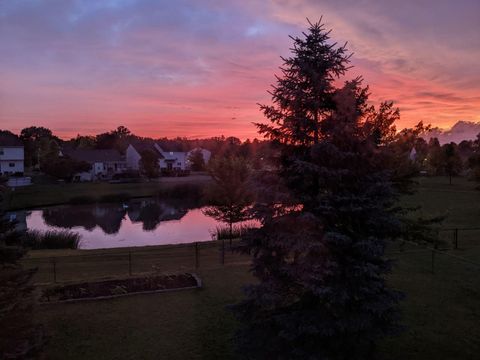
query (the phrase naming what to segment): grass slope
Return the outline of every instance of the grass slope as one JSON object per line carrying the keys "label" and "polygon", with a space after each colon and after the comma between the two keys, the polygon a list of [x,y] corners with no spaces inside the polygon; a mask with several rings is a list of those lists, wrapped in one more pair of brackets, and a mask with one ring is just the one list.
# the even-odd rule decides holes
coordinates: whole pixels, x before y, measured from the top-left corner
{"label": "grass slope", "polygon": [[[40,306],[37,312],[37,320],[45,325],[52,338],[46,348],[46,359],[233,359],[231,341],[235,328],[235,321],[225,307],[241,298],[241,285],[254,281],[248,273],[248,265],[241,264],[242,259],[229,255],[224,267],[218,266],[218,251],[213,247],[202,248],[203,258],[197,271],[206,286],[202,290],[150,295],[141,295],[104,301]],[[380,344],[380,352],[384,358],[417,360],[477,359],[480,352],[480,268],[463,262],[446,254],[435,254],[434,274],[431,270],[431,251],[419,249],[415,252],[391,255],[397,260],[395,270],[388,280],[392,286],[404,292],[407,296],[402,305],[407,330],[400,336],[388,339]],[[405,199],[406,204],[423,204],[425,214],[437,214],[449,211],[445,226],[470,227],[478,225],[480,192],[474,190],[475,184],[457,178],[451,187],[445,178],[420,178],[420,193]],[[75,261],[64,257],[63,270],[67,280],[109,275],[116,271],[125,271],[126,262],[116,263],[113,259],[125,253],[126,249],[115,249],[102,256],[100,250],[92,252],[73,250],[31,252],[30,263],[46,261],[52,256],[83,254],[91,254]],[[179,247],[135,249],[137,271],[146,271],[156,264],[165,269],[177,264],[177,268],[185,270],[194,268],[191,247]],[[447,253],[480,262],[480,247],[463,247]],[[109,268],[110,274],[99,272],[99,268]],[[480,246],[480,235],[477,239]]]}
{"label": "grass slope", "polygon": [[15,210],[68,203],[79,198],[89,198],[93,201],[108,197],[114,197],[118,195],[132,197],[142,197],[155,196],[161,191],[170,189],[180,184],[204,184],[210,182],[210,177],[206,175],[195,175],[187,177],[161,178],[155,181],[138,183],[112,184],[106,182],[54,184],[38,185],[17,188],[10,193],[8,210]]}

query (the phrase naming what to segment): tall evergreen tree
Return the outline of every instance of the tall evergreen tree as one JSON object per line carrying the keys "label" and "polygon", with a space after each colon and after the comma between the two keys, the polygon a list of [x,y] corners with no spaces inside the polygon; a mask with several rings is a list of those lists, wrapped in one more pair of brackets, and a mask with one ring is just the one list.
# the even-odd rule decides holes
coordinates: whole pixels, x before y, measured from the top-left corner
{"label": "tall evergreen tree", "polygon": [[275,169],[265,171],[259,180],[258,200],[254,210],[262,225],[244,238],[241,250],[253,254],[252,271],[259,282],[246,288],[246,298],[233,308],[242,325],[236,337],[241,355],[251,359],[372,359],[376,339],[399,329],[397,304],[402,295],[386,286],[385,276],[391,269],[391,263],[384,258],[385,240],[400,237],[407,227],[395,205],[398,194],[394,186],[386,142],[392,141],[392,122],[386,117],[398,118],[398,113],[387,104],[373,117],[375,110],[367,105],[368,89],[361,86],[361,79],[351,80],[338,89],[338,79],[348,70],[349,56],[345,47],[333,44],[322,22],[311,24],[302,37],[293,37],[292,56],[283,59],[282,74],[271,92],[273,104],[260,106],[270,124],[258,124],[259,131],[276,144],[278,155]]}

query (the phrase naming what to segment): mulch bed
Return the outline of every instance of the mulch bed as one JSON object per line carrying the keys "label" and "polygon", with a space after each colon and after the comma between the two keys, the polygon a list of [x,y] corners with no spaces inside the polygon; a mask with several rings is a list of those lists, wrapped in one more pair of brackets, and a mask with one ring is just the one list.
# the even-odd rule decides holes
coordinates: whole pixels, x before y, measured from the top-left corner
{"label": "mulch bed", "polygon": [[195,288],[201,286],[200,280],[194,275],[187,272],[183,274],[161,275],[155,275],[143,277],[110,280],[64,285],[54,287],[43,290],[39,300],[42,303],[48,303],[111,298],[139,293],[148,293]]}

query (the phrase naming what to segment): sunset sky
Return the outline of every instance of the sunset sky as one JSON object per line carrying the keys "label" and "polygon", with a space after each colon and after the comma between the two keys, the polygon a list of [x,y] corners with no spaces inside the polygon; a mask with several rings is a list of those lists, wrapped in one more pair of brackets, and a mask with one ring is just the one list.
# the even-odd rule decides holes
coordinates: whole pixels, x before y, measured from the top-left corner
{"label": "sunset sky", "polygon": [[256,103],[269,103],[267,91],[281,62],[280,55],[287,55],[291,42],[288,35],[299,35],[306,26],[306,18],[316,21],[323,15],[326,26],[333,29],[332,38],[340,43],[347,41],[349,49],[354,53],[351,77],[361,74],[371,89],[373,101],[394,100],[403,113],[400,127],[409,126],[422,120],[435,126],[448,127],[459,120],[480,121],[480,0],[420,0],[414,1],[336,0],[234,0],[230,1],[212,0],[127,0],[81,1],[0,0],[0,128],[16,132],[29,125],[46,126],[62,137],[103,132],[124,124],[138,135],[158,137],[169,136],[205,137],[216,135],[234,135],[244,139],[258,136],[252,122],[264,121]]}

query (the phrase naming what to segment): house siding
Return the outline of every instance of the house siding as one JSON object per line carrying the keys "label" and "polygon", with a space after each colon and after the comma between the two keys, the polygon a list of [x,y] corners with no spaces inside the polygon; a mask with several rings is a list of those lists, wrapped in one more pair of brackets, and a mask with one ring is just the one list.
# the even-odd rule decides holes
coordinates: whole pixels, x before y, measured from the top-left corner
{"label": "house siding", "polygon": [[2,146],[0,145],[0,174],[5,174],[24,173],[24,147],[14,146],[16,147]]}
{"label": "house siding", "polygon": [[139,162],[141,158],[140,154],[137,151],[132,145],[129,145],[126,151],[126,158],[127,168],[134,170],[139,170]]}

